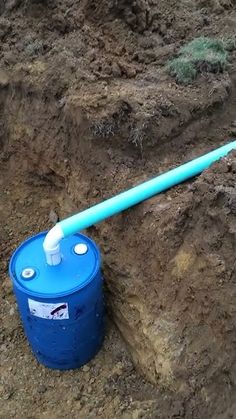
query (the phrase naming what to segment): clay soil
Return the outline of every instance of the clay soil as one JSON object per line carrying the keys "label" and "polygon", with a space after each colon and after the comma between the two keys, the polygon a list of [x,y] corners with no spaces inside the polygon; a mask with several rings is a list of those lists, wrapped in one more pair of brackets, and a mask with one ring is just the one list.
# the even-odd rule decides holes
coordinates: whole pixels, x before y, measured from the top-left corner
{"label": "clay soil", "polygon": [[79,370],[64,372],[48,370],[37,363],[30,351],[22,329],[8,274],[8,263],[13,250],[27,237],[51,227],[58,220],[225,143],[236,135],[236,74],[235,51],[231,51],[229,66],[223,74],[202,74],[189,86],[180,86],[167,74],[166,63],[183,44],[198,36],[209,36],[221,38],[235,37],[236,5],[235,0],[102,0],[98,2],[91,0],[0,0],[0,306],[0,418],[95,418],[190,418],[199,419],[235,417],[236,373],[236,278],[235,274],[236,194],[235,186],[236,166],[235,153],[200,176],[86,231],[100,246],[103,258],[104,285],[107,305],[106,338],[102,349],[95,359]]}

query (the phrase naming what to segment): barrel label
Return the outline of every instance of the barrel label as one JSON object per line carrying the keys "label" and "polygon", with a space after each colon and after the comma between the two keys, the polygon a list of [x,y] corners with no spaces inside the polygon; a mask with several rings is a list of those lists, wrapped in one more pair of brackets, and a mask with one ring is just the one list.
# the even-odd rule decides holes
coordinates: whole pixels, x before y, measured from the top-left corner
{"label": "barrel label", "polygon": [[30,312],[31,315],[42,318],[46,319],[55,320],[60,320],[69,319],[68,303],[46,303],[37,301],[30,299],[28,299],[28,303]]}

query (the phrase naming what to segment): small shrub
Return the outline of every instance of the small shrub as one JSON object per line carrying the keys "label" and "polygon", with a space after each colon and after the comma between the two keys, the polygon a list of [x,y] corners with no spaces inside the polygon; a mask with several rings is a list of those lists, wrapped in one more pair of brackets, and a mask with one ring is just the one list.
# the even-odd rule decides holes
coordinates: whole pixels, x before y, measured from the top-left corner
{"label": "small shrub", "polygon": [[35,40],[34,42],[28,43],[28,44],[25,48],[26,54],[32,56],[36,56],[43,52],[43,45],[42,41]]}
{"label": "small shrub", "polygon": [[179,56],[169,62],[167,66],[170,74],[175,77],[178,83],[187,84],[191,83],[196,78],[198,73],[211,72],[216,73],[224,71],[228,62],[228,53],[226,49],[225,44],[222,40],[201,37],[195,39],[180,49]]}
{"label": "small shrub", "polygon": [[115,135],[115,134],[117,130],[117,125],[115,121],[111,118],[112,119],[105,119],[95,122],[90,129],[93,134],[94,135],[98,137],[107,138]]}
{"label": "small shrub", "polygon": [[181,57],[173,60],[169,63],[169,71],[171,75],[175,77],[178,83],[181,83],[186,84],[190,83],[195,79],[197,75],[197,71],[193,64],[189,61]]}

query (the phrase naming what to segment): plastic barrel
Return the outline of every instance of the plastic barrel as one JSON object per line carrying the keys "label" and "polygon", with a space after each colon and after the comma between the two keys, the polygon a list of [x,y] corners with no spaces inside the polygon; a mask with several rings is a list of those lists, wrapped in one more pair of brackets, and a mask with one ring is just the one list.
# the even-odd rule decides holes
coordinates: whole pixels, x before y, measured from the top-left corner
{"label": "plastic barrel", "polygon": [[58,266],[47,266],[43,249],[43,243],[46,232],[37,235],[23,242],[13,255],[10,262],[9,270],[20,314],[25,332],[33,352],[39,362],[47,367],[57,369],[71,369],[80,367],[94,357],[101,347],[104,336],[104,317],[103,284],[100,264],[100,253],[94,242],[82,234],[76,234],[61,241],[62,261]]}

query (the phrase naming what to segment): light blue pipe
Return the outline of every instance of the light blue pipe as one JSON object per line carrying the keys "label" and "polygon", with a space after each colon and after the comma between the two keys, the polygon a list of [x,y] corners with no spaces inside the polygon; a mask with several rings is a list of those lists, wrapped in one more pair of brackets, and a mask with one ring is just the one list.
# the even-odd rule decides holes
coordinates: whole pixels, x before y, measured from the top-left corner
{"label": "light blue pipe", "polygon": [[[204,155],[143,183],[92,207],[68,218],[58,223],[48,234],[44,243],[44,249],[47,256],[47,250],[50,250],[53,256],[57,253],[58,257],[59,242],[61,239],[102,221],[131,207],[147,199],[189,179],[199,174],[210,166],[214,162],[227,155],[231,150],[236,149],[236,140],[228,144],[221,147]],[[55,264],[59,263],[61,259],[55,256],[55,263],[50,263],[47,257],[48,264]]]}
{"label": "light blue pipe", "polygon": [[70,217],[64,220],[59,223],[62,229],[64,236],[68,236],[97,223],[120,212],[133,206],[182,182],[199,174],[217,160],[227,155],[232,149],[236,149],[236,140],[211,152],[156,177],[107,200],[84,211]]}

